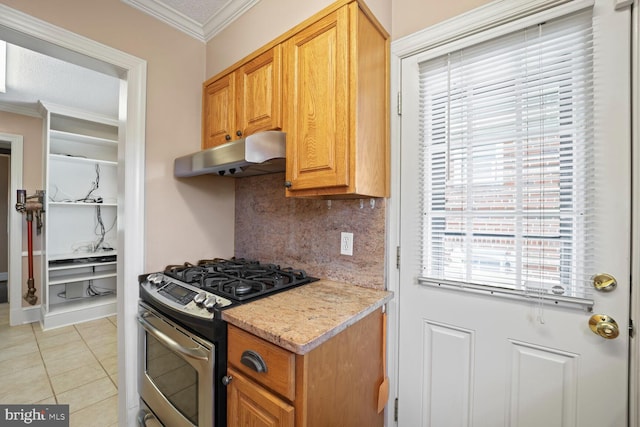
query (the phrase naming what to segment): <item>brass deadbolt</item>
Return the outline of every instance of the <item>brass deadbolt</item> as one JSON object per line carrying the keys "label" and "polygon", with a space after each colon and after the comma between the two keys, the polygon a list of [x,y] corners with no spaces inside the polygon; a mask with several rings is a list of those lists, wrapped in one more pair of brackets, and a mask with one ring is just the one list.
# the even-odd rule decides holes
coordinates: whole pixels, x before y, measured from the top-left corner
{"label": "brass deadbolt", "polygon": [[616,321],[612,317],[605,315],[596,314],[590,317],[589,322],[589,326],[592,331],[596,334],[606,339],[615,339],[619,334],[619,327]]}
{"label": "brass deadbolt", "polygon": [[613,276],[606,273],[602,273],[595,275],[592,279],[594,288],[599,291],[608,292],[614,290],[617,286],[617,281]]}

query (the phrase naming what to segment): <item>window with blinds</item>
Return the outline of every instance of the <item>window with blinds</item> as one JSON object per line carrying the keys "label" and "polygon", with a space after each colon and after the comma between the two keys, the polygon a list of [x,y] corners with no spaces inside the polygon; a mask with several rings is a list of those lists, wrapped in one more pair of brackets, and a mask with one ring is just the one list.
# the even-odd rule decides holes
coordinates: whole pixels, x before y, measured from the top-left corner
{"label": "window with blinds", "polygon": [[594,167],[592,115],[593,106],[592,35],[592,12],[588,11],[544,23],[420,63],[420,122],[422,186],[422,282],[478,285],[518,290],[528,293],[587,298],[585,266],[590,264],[590,193],[593,187],[589,170]]}

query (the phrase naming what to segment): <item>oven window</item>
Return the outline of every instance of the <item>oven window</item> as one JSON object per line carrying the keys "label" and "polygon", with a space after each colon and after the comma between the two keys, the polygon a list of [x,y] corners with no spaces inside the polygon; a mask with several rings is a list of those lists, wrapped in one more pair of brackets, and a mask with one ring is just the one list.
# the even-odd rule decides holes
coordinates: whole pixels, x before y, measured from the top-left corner
{"label": "oven window", "polygon": [[198,425],[198,378],[197,371],[181,357],[165,346],[147,332],[146,337],[146,373],[163,395],[172,403],[174,407],[195,425]]}

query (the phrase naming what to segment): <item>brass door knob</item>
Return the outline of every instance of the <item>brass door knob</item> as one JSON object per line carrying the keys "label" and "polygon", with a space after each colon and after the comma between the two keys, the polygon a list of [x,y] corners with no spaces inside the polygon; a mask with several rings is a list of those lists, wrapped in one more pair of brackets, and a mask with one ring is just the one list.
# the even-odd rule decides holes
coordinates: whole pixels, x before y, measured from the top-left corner
{"label": "brass door knob", "polygon": [[619,327],[617,323],[614,319],[609,316],[597,314],[592,316],[589,320],[589,326],[592,331],[596,334],[606,339],[615,339],[619,334]]}
{"label": "brass door knob", "polygon": [[617,287],[617,282],[614,276],[605,273],[601,273],[596,275],[592,277],[593,285],[596,290],[605,292],[609,292],[613,290]]}

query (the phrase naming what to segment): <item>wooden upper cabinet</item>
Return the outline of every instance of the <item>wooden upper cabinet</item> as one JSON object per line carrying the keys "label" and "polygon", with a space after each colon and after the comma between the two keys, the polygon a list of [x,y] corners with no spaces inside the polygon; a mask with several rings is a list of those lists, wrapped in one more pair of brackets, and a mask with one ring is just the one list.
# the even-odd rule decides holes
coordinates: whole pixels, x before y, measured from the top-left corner
{"label": "wooden upper cabinet", "polygon": [[203,148],[208,148],[223,144],[263,130],[273,130],[282,128],[281,45],[276,45],[228,74],[205,82],[203,93]]}
{"label": "wooden upper cabinet", "polygon": [[282,129],[282,92],[281,83],[282,79],[281,70],[281,46],[278,45],[240,67],[236,74],[237,93],[236,104],[237,127],[246,135],[265,130]]}
{"label": "wooden upper cabinet", "polygon": [[203,148],[210,148],[227,142],[231,140],[231,135],[235,126],[235,79],[233,74],[229,74],[213,82],[205,87],[203,93]]}
{"label": "wooden upper cabinet", "polygon": [[390,155],[389,136],[389,36],[363,2],[356,0],[339,0],[220,74],[205,82],[203,93],[203,148],[213,147],[261,131],[282,129],[286,134],[286,197],[353,198],[389,196]]}
{"label": "wooden upper cabinet", "polygon": [[348,51],[348,9],[342,8],[298,33],[285,42],[285,70],[286,82],[285,95],[287,146],[287,181],[292,183],[289,192],[322,187],[347,187],[349,183],[349,154],[347,144],[349,133],[348,116],[349,112]]}
{"label": "wooden upper cabinet", "polygon": [[388,85],[389,53],[388,35],[363,4],[351,2],[326,15],[294,34],[283,43],[284,114],[283,128],[287,135],[287,196],[302,197],[389,197],[389,104]]}

